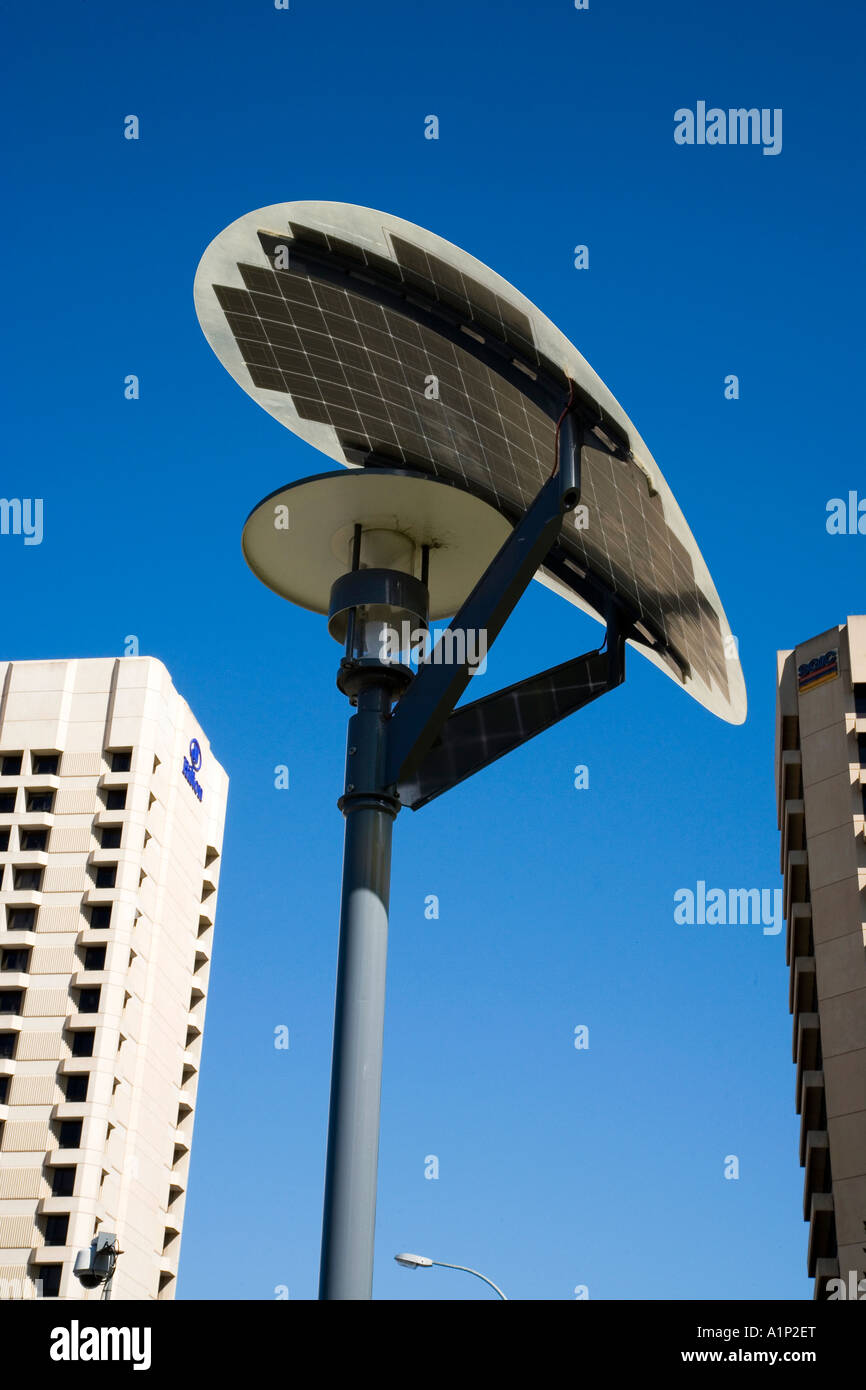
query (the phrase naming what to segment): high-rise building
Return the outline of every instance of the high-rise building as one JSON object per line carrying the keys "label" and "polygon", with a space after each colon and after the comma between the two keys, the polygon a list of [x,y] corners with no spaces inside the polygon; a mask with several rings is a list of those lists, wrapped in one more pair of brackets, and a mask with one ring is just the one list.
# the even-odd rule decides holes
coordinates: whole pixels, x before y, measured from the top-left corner
{"label": "high-rise building", "polygon": [[799,1161],[805,1169],[803,1216],[810,1223],[807,1262],[816,1298],[850,1297],[866,1273],[866,937],[866,616],[857,616],[779,655],[776,739],[776,775],[790,983],[788,1004],[793,1015],[793,1059],[796,1066],[796,1109],[801,1116]]}
{"label": "high-rise building", "polygon": [[194,1118],[227,792],[227,774],[210,754],[208,740],[160,661],[150,658],[0,662],[0,1297],[45,1297],[82,1298],[85,1292],[72,1273],[75,1256],[99,1231],[116,1233],[121,1251],[111,1295],[124,1300],[174,1297]]}

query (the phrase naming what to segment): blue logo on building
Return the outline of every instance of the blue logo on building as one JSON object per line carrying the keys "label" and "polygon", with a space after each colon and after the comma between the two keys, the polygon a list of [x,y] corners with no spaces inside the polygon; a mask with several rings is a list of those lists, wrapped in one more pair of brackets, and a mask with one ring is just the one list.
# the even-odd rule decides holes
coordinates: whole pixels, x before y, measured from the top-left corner
{"label": "blue logo on building", "polygon": [[192,739],[189,748],[189,757],[184,757],[183,766],[183,775],[195,793],[200,802],[203,796],[203,791],[195,775],[202,767],[202,756],[200,746],[196,739]]}

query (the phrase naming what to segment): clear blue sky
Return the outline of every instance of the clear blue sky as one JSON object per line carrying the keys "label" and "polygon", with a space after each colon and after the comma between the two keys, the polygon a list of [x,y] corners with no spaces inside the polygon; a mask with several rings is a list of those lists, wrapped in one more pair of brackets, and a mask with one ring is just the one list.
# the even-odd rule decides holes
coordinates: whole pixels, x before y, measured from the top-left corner
{"label": "clear blue sky", "polygon": [[[677,926],[672,895],[681,886],[780,887],[773,779],[775,653],[863,609],[866,538],[826,534],[826,501],[866,484],[856,429],[863,375],[862,7],[850,3],[595,0],[581,13],[566,0],[448,0],[418,8],[392,0],[178,5],[54,4],[7,17],[4,279],[5,496],[45,498],[45,542],[36,548],[2,536],[3,659],[121,654],[127,633],[165,662],[232,779],[179,1292],[190,1298],[312,1298],[316,1290],[338,911],[345,703],[333,684],[339,652],[320,619],[280,602],[245,570],[239,535],[250,506],[282,483],[332,466],[256,407],[219,366],[196,324],[191,282],[205,244],[235,217],[265,204],[312,197],[368,204],[431,227],[502,272],[559,324],[611,387],[653,450],[704,552],[739,642],[751,703],[745,727],[721,724],[635,655],[624,687],[396,827],[375,1292],[379,1298],[490,1297],[483,1284],[447,1271],[402,1272],[390,1257],[403,1248],[482,1268],[516,1298],[568,1299],[584,1283],[593,1298],[808,1298],[783,939],[752,927]],[[534,584],[490,657],[486,691],[593,646],[598,627]],[[699,102],[784,109],[783,152],[675,145],[673,111]],[[126,374],[140,376],[141,400],[123,400]],[[290,766],[291,790],[274,790],[273,767]],[[572,268],[575,244],[590,246],[590,270]],[[440,141],[423,139],[424,116],[440,116]],[[125,115],[139,115],[140,141],[123,140]],[[590,767],[590,789],[572,788],[575,764]],[[440,896],[440,920],[424,920],[424,897]],[[740,400],[724,400],[726,374],[739,375]],[[572,1047],[577,1024],[590,1026],[589,1051]],[[277,1025],[290,1027],[289,1052],[272,1047]],[[740,1180],[723,1179],[727,1154],[739,1156]],[[429,1154],[439,1157],[439,1180],[424,1179]]]}

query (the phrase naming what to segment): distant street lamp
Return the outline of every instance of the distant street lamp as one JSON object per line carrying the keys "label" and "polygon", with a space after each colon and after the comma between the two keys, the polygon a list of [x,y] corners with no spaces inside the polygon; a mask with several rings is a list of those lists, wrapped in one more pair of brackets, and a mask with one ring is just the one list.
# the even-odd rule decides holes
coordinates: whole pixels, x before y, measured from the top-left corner
{"label": "distant street lamp", "polygon": [[504,1293],[494,1282],[478,1271],[465,1266],[432,1260],[426,1257],[409,1253],[401,1253],[394,1256],[396,1262],[402,1266],[409,1269],[436,1266],[460,1270],[471,1274],[479,1278],[492,1287],[502,1300],[507,1301],[507,1297]]}

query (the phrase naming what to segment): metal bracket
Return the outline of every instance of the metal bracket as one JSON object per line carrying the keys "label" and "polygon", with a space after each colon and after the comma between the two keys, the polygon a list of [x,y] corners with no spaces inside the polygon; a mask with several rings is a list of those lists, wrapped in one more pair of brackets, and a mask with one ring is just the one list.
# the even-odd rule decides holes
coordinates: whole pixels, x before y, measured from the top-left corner
{"label": "metal bracket", "polygon": [[[477,649],[470,636],[483,632],[487,651],[559,535],[563,515],[579,503],[582,452],[591,426],[580,406],[571,408],[571,398],[558,428],[557,467],[479,581],[393,711],[389,722],[385,782],[398,785],[401,802],[414,810],[624,680],[624,621],[611,596],[607,609],[608,631],[604,646],[455,711],[455,707],[472,676],[466,653]],[[462,660],[443,662],[436,655],[438,650],[463,653]]]}

